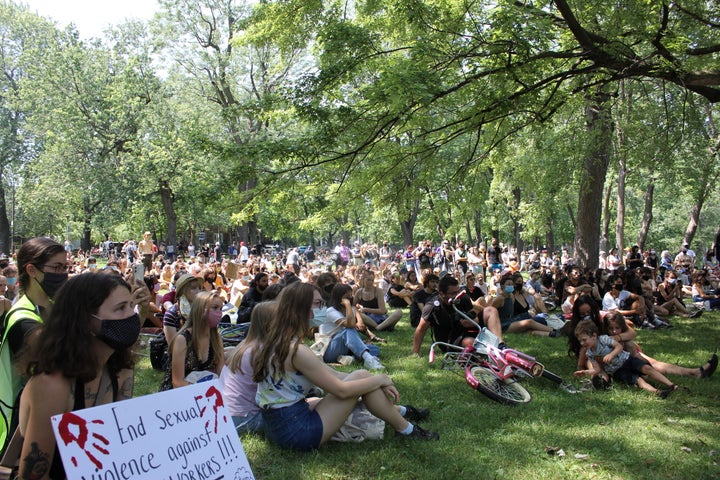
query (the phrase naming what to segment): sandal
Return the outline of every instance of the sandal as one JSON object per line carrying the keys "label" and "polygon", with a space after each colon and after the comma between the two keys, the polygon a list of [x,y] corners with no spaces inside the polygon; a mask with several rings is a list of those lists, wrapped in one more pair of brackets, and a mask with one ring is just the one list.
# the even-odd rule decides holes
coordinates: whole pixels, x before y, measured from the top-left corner
{"label": "sandal", "polygon": [[666,389],[657,391],[657,395],[662,399],[664,399],[668,398],[670,394],[679,388],[678,385],[672,385]]}
{"label": "sandal", "polygon": [[384,345],[388,341],[376,335],[373,335],[368,339],[372,342],[379,343],[383,343]]}
{"label": "sandal", "polygon": [[713,354],[713,356],[709,359],[707,363],[709,364],[707,368],[702,367],[701,365],[700,370],[701,378],[710,378],[713,374],[717,368],[718,364],[718,358],[717,354]]}

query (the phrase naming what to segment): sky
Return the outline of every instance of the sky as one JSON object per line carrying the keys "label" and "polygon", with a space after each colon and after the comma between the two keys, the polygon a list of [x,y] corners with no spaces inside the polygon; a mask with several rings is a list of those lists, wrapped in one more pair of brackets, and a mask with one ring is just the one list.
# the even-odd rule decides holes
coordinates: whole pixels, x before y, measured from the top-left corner
{"label": "sky", "polygon": [[53,20],[59,24],[60,28],[64,28],[69,23],[74,22],[82,38],[101,37],[104,29],[109,25],[114,25],[122,23],[127,19],[139,19],[146,20],[151,18],[154,12],[158,10],[157,0],[20,0],[17,2],[27,4],[32,12]]}

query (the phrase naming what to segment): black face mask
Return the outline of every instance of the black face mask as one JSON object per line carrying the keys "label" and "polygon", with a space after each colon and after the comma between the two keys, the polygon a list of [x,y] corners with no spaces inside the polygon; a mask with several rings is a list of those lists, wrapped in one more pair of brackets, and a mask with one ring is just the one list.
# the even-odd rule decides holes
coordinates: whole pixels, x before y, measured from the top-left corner
{"label": "black face mask", "polygon": [[137,341],[141,328],[139,315],[136,313],[131,316],[124,319],[116,320],[103,320],[96,316],[94,317],[100,319],[101,325],[100,333],[96,337],[115,350],[123,350],[129,348]]}
{"label": "black face mask", "polygon": [[43,280],[39,284],[43,291],[48,297],[48,298],[53,299],[56,293],[60,288],[68,279],[68,273],[43,272]]}
{"label": "black face mask", "polygon": [[333,288],[334,288],[335,284],[328,284],[323,287],[323,290],[328,294],[330,294],[331,293]]}
{"label": "black face mask", "polygon": [[623,289],[623,285],[621,284],[617,284],[619,285],[613,285],[613,288],[618,291],[621,291]]}

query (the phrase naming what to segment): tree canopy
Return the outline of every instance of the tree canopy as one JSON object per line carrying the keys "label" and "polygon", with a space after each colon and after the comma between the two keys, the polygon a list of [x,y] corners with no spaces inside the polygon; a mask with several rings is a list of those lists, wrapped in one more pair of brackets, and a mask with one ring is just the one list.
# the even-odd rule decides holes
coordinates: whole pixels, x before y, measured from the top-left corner
{"label": "tree canopy", "polygon": [[151,226],[161,240],[192,239],[203,228],[224,232],[223,241],[277,239],[292,243],[334,242],[339,236],[406,244],[421,238],[453,237],[476,243],[495,235],[515,246],[573,244],[582,263],[592,267],[602,243],[622,246],[636,242],[673,248],[684,239],[709,243],[720,220],[718,211],[702,207],[717,202],[718,134],[714,126],[720,94],[720,9],[711,1],[605,3],[601,2],[413,0],[330,2],[292,0],[245,3],[233,0],[162,0],[160,13],[150,25],[128,24],[92,41],[81,41],[74,30],[59,31],[39,18],[26,47],[17,16],[33,17],[25,8],[3,0],[0,30],[22,54],[8,68],[23,72],[14,89],[4,86],[1,126],[17,118],[29,119],[14,131],[30,149],[3,148],[3,173],[18,176],[18,234],[61,233],[68,224],[91,245],[105,233],[134,236]]}

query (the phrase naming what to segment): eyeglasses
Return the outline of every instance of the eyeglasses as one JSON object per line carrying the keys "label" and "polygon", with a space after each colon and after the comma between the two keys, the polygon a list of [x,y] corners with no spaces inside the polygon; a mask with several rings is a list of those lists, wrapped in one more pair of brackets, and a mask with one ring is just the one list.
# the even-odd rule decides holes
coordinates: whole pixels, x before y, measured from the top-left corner
{"label": "eyeglasses", "polygon": [[68,271],[69,266],[67,264],[63,264],[57,263],[59,264],[47,265],[47,264],[42,266],[41,269],[43,272],[60,273],[64,273]]}

